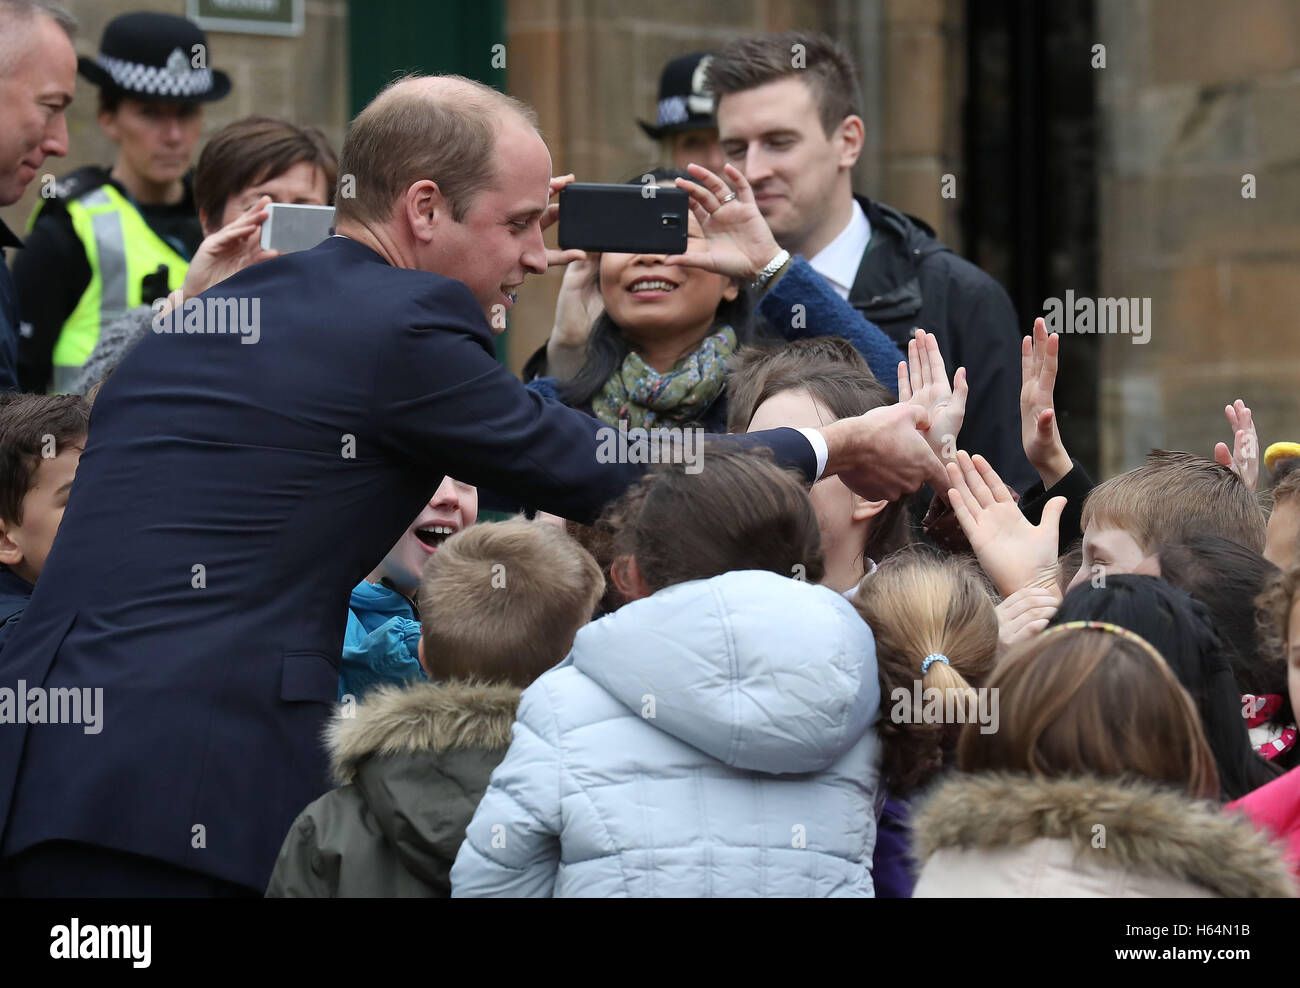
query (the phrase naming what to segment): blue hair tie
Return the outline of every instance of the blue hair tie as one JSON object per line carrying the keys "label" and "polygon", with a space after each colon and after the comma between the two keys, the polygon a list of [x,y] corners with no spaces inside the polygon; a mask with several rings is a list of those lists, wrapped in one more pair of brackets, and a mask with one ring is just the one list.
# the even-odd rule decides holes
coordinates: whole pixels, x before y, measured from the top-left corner
{"label": "blue hair tie", "polygon": [[945,664],[951,665],[948,658],[944,655],[940,653],[932,653],[923,660],[921,668],[922,677],[927,673],[930,666],[936,662],[941,662]]}

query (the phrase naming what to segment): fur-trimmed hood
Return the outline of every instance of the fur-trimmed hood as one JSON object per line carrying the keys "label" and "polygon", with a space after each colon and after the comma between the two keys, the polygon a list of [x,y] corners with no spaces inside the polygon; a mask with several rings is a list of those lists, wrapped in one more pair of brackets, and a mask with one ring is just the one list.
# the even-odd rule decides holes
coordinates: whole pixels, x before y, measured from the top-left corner
{"label": "fur-trimmed hood", "polygon": [[512,727],[522,691],[510,685],[449,681],[442,684],[419,682],[400,687],[390,686],[376,689],[349,714],[347,707],[340,707],[326,729],[326,744],[330,753],[333,776],[339,785],[355,782],[358,764],[371,755],[392,755],[476,748],[505,750],[510,744]]}
{"label": "fur-trimmed hood", "polygon": [[[913,822],[914,856],[921,866],[924,883],[927,861],[939,851],[943,861],[934,865],[931,887],[935,894],[981,894],[973,877],[984,878],[977,856],[998,854],[1000,875],[987,874],[1006,894],[1015,894],[1016,879],[1007,868],[1005,855],[1041,840],[1067,842],[1074,859],[1087,867],[1078,872],[1079,885],[1096,884],[1096,866],[1156,880],[1191,884],[1225,897],[1293,897],[1297,894],[1279,849],[1243,820],[1154,783],[1083,777],[1051,779],[1012,774],[984,773],[954,776],[941,784],[916,812]],[[1093,841],[1104,834],[1104,853]],[[1062,881],[1059,869],[1046,885]]]}

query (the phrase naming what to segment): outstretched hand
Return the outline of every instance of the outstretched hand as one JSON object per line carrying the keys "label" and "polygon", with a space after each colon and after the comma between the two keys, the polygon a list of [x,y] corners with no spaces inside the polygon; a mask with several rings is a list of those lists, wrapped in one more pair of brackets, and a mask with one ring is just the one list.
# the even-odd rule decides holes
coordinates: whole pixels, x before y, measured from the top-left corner
{"label": "outstretched hand", "polygon": [[1234,432],[1234,446],[1230,453],[1226,444],[1221,442],[1216,445],[1214,455],[1216,462],[1230,468],[1238,475],[1249,490],[1254,492],[1258,478],[1260,453],[1258,439],[1251,410],[1241,399],[1237,399],[1233,405],[1225,406],[1225,414]]}
{"label": "outstretched hand", "polygon": [[942,462],[937,458],[924,437],[923,430],[929,426],[925,409],[910,402],[878,407],[860,416],[836,421],[820,429],[828,447],[828,457],[825,474],[836,474],[855,493],[870,500],[895,500],[929,483],[938,491],[948,485]]}
{"label": "outstretched hand", "polygon": [[1040,524],[1034,527],[1022,513],[1011,492],[983,457],[959,451],[955,463],[949,462],[946,467],[950,483],[949,498],[955,514],[979,562],[1004,598],[1023,588],[1032,586],[1059,593],[1056,580],[1059,520],[1067,499],[1058,495],[1044,505]]}
{"label": "outstretched hand", "polygon": [[1022,386],[1020,398],[1022,441],[1025,454],[1038,473],[1046,489],[1050,489],[1071,471],[1073,465],[1060,437],[1054,403],[1054,386],[1058,369],[1059,335],[1047,333],[1042,317],[1035,320],[1031,336],[1022,339]]}
{"label": "outstretched hand", "polygon": [[687,169],[699,182],[678,178],[675,185],[690,194],[690,208],[706,236],[702,248],[666,257],[667,265],[696,267],[743,281],[752,281],[781,251],[757,205],[750,185],[741,172],[730,164],[724,165],[724,172],[735,188],[735,195],[721,177],[701,166],[692,163]]}
{"label": "outstretched hand", "polygon": [[[924,434],[931,448],[942,461],[955,458],[957,447],[956,440],[963,422],[968,392],[965,368],[958,368],[952,387],[948,382],[945,364],[938,345],[937,336],[918,329],[913,339],[908,342],[906,362],[899,362],[897,370],[899,402],[915,404],[926,410],[929,425]],[[937,492],[941,493],[947,488],[940,488]]]}
{"label": "outstretched hand", "polygon": [[1028,586],[1014,592],[995,607],[999,628],[999,640],[1005,648],[1029,638],[1045,629],[1058,608],[1062,597],[1057,589]]}

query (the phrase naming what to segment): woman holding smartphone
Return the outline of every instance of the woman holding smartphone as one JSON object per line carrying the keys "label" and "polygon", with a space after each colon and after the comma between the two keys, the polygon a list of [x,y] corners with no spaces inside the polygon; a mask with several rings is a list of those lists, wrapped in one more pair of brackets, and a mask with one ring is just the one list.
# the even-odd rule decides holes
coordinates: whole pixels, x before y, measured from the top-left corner
{"label": "woman holding smartphone", "polygon": [[736,192],[709,170],[693,164],[688,173],[664,168],[651,173],[659,184],[683,188],[692,195],[687,250],[682,255],[591,253],[569,263],[557,305],[555,328],[544,352],[539,351],[524,370],[529,386],[614,425],[625,420],[630,427],[700,427],[712,432],[726,431],[726,362],[739,347],[765,338],[789,340],[821,335],[845,336],[865,356],[874,374],[892,388],[902,353],[881,331],[840,298],[802,258],[793,258],[778,246],[758,208],[747,180],[730,164],[724,169]]}

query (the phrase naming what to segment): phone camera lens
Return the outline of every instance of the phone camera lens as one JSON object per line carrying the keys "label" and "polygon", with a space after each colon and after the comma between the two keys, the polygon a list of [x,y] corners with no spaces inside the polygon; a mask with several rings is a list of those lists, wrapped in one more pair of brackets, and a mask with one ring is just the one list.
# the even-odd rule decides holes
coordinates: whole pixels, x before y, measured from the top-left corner
{"label": "phone camera lens", "polygon": [[663,214],[661,217],[661,224],[663,228],[670,229],[676,229],[680,228],[680,216],[676,214]]}

